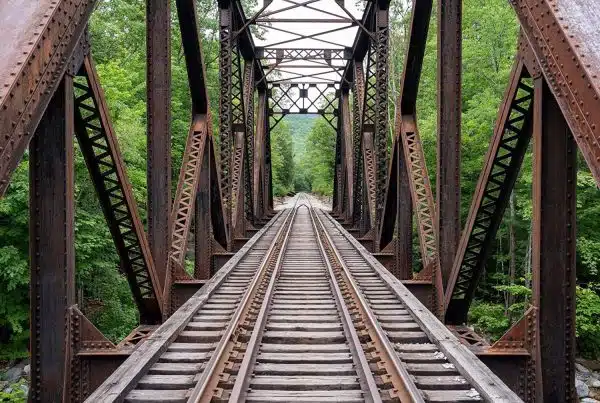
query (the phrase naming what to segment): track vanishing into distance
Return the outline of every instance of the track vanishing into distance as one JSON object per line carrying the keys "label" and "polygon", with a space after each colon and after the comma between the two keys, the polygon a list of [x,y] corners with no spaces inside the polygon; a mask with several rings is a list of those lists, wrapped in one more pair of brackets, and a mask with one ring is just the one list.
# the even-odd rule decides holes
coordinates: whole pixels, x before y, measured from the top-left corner
{"label": "track vanishing into distance", "polygon": [[518,397],[449,332],[419,301],[328,214],[312,207],[307,197],[299,194],[294,207],[280,212],[233,257],[215,276],[152,335],[88,398],[88,402],[309,402],[421,402],[520,401]]}

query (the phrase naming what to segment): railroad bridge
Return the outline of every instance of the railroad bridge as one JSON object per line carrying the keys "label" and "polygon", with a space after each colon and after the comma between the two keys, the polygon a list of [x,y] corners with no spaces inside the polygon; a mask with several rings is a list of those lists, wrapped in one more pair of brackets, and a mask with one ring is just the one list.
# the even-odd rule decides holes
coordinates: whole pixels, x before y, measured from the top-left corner
{"label": "railroad bridge", "polygon": [[[522,28],[513,67],[465,226],[460,225],[461,0],[437,1],[438,59],[437,196],[434,200],[416,118],[416,102],[433,1],[414,0],[402,77],[389,75],[389,0],[366,1],[362,16],[356,16],[342,0],[285,0],[279,6],[267,0],[249,17],[239,0],[219,0],[220,24],[218,142],[213,132],[197,11],[193,0],[174,0],[186,63],[192,106],[188,137],[175,194],[171,195],[170,96],[170,45],[171,1],[147,0],[148,223],[141,221],[90,50],[86,27],[97,0],[1,1],[0,6],[0,191],[3,195],[20,160],[28,152],[30,197],[31,401],[53,402],[342,401],[497,401],[560,402],[574,401],[575,221],[576,160],[578,149],[598,184],[600,180],[600,2],[589,0],[510,0]],[[491,345],[463,325],[529,143],[533,143],[532,306],[501,339]],[[98,331],[76,304],[74,244],[74,138],[84,158],[140,315],[140,325],[117,346]],[[320,113],[337,132],[332,212],[313,207],[310,196],[298,194],[291,209],[273,210],[270,132],[284,116],[293,113]],[[346,44],[335,38],[341,29],[329,28],[310,33],[296,27],[331,23],[354,29],[353,41]],[[276,27],[285,38],[257,47],[251,28]],[[416,219],[422,268],[412,273],[412,219]],[[401,88],[393,123],[388,118],[388,85],[393,80]],[[195,267],[192,275],[182,267],[193,232]],[[392,128],[391,153],[387,143]]]}

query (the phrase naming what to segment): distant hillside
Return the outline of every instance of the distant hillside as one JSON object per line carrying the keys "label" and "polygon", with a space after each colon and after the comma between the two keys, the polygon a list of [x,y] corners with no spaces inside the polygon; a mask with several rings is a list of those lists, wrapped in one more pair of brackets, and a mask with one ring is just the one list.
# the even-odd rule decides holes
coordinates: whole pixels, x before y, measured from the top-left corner
{"label": "distant hillside", "polygon": [[286,123],[289,125],[291,131],[293,143],[293,148],[294,160],[297,161],[301,160],[305,152],[306,139],[314,124],[317,119],[322,118],[317,115],[289,115],[284,118]]}

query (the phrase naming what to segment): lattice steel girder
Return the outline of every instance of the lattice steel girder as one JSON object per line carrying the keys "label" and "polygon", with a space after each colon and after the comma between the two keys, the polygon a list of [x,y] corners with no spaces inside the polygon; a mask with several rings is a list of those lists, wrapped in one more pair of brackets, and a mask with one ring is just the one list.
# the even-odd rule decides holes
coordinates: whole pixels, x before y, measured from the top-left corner
{"label": "lattice steel girder", "polygon": [[533,103],[533,91],[527,70],[521,57],[517,57],[511,75],[511,80],[498,115],[494,132],[474,195],[468,218],[461,239],[447,287],[445,298],[446,319],[448,323],[461,324],[466,322],[470,304],[476,290],[478,282],[492,248],[496,233],[501,223],[502,217],[520,170],[521,165],[531,137],[531,131]]}
{"label": "lattice steel girder", "polygon": [[169,264],[168,259],[170,243],[170,215],[165,213],[171,210],[171,135],[170,131],[171,109],[171,66],[170,37],[171,9],[169,1],[159,0],[146,0],[146,33],[147,55],[146,59],[147,105],[147,200],[148,240],[155,264],[161,287],[164,287]]}
{"label": "lattice steel girder", "polygon": [[[403,152],[402,160],[406,169],[410,168],[405,159],[406,151],[402,145],[401,128],[403,115],[410,116],[411,121],[416,122],[416,106],[419,82],[422,68],[426,42],[432,8],[432,0],[418,0],[413,3],[411,18],[410,35],[405,61],[401,85],[401,93],[397,101],[394,141],[398,143],[398,149]],[[396,210],[397,206],[390,205],[398,202],[393,199],[394,195],[389,194],[387,200],[384,215],[384,223],[380,229],[380,240],[382,249],[392,240],[394,228],[391,224],[397,221],[397,214],[412,213],[412,205],[410,211],[406,210],[406,205],[411,203],[411,196],[401,194],[397,196],[402,198],[402,203],[405,207],[402,211]],[[404,231],[408,231],[405,217],[404,219],[398,218],[403,224]],[[408,173],[401,172],[400,174],[409,181]],[[404,238],[408,232],[404,234],[399,232],[399,236]],[[398,185],[391,181],[392,185],[398,190]],[[427,238],[419,236],[421,240]],[[390,171],[391,176],[394,171]]]}
{"label": "lattice steel girder", "polygon": [[[380,10],[387,10],[390,2],[389,0],[376,1],[378,2],[370,1],[366,3],[361,22],[361,24],[368,29],[359,29],[352,47],[352,59],[362,61],[367,54],[372,33],[372,28],[369,28],[369,22],[373,20],[373,15],[376,11],[376,8]],[[341,79],[342,84],[346,86],[353,82],[354,67],[348,62]]]}
{"label": "lattice steel girder", "polygon": [[3,46],[0,51],[0,195],[4,194],[9,183],[12,173],[21,159],[26,148],[54,92],[59,85],[76,46],[84,31],[91,12],[96,4],[96,0],[44,0],[35,2],[4,2],[0,19],[3,32],[2,41],[8,46]]}
{"label": "lattice steel girder", "polygon": [[461,71],[462,55],[461,51],[462,37],[461,23],[462,15],[462,0],[445,0],[437,2],[438,10],[437,16],[438,26],[437,34],[438,44],[437,73],[438,82],[437,115],[437,165],[436,198],[438,245],[438,251],[443,284],[447,284],[461,234],[460,211],[461,190],[460,186],[461,114],[462,103],[461,90]]}
{"label": "lattice steel girder", "polygon": [[75,112],[75,131],[80,147],[93,181],[98,197],[121,261],[121,268],[127,277],[134,299],[139,310],[142,323],[154,323],[161,320],[162,291],[141,220],[138,211],[115,135],[111,125],[108,110],[93,63],[88,55],[80,72],[84,79],[76,81]]}
{"label": "lattice steel girder", "polygon": [[59,84],[51,99],[30,145],[30,207],[31,343],[31,401],[61,401],[68,399],[64,387],[70,380],[70,368],[67,364],[70,359],[71,351],[65,331],[69,328],[67,310],[75,301],[74,212],[73,101],[73,79],[66,74]]}
{"label": "lattice steel girder", "polygon": [[232,37],[234,29],[233,15],[230,3],[228,1],[227,8],[220,8],[220,53],[219,57],[220,71],[219,126],[220,154],[220,170],[225,219],[227,230],[231,237],[232,229],[232,168],[231,166],[233,138],[233,118],[232,83],[234,70],[233,59],[234,46]]}
{"label": "lattice steel girder", "polygon": [[256,47],[256,57],[260,59],[291,60],[325,60],[329,61],[334,60],[352,60],[352,51],[350,48],[340,49],[335,48],[325,49],[309,49],[287,48],[272,48]]}
{"label": "lattice steel girder", "polygon": [[598,185],[600,185],[600,112],[600,50],[595,45],[598,41],[598,16],[600,12],[600,2],[584,0],[572,0],[567,2],[543,0],[539,1],[529,0],[516,0],[511,2],[534,54],[540,63],[543,74],[547,81],[574,136],[576,142]]}
{"label": "lattice steel girder", "polygon": [[422,145],[414,116],[401,116],[400,131],[408,174],[414,211],[416,215],[419,239],[424,272],[432,278],[434,288],[435,304],[438,315],[443,312],[443,285],[439,268],[439,258],[437,250],[437,241],[435,211],[434,202]]}
{"label": "lattice steel girder", "polygon": [[253,195],[254,191],[253,187],[254,141],[255,130],[254,123],[254,109],[255,105],[254,100],[255,92],[254,69],[253,70],[254,60],[250,61],[246,61],[244,65],[243,87],[244,89],[244,101],[246,122],[246,136],[244,142],[244,212],[245,220],[252,225],[254,221]]}
{"label": "lattice steel girder", "polygon": [[[362,125],[363,140],[372,136],[373,147],[372,155],[365,155],[365,170],[372,227],[377,228],[380,223],[384,200],[384,192],[387,170],[388,105],[388,30],[388,9],[380,9],[379,3],[375,3],[375,9],[367,26],[372,30],[374,35],[370,40],[367,61]],[[363,149],[368,152],[369,147]]]}
{"label": "lattice steel girder", "polygon": [[269,103],[269,114],[272,118],[270,122],[270,129],[273,129],[287,114],[300,114],[315,113],[319,114],[325,118],[332,128],[337,129],[337,120],[339,113],[339,95],[340,97],[339,85],[331,83],[290,82],[292,83],[274,83],[270,84],[267,92]]}
{"label": "lattice steel girder", "polygon": [[354,79],[352,85],[353,104],[352,117],[353,155],[354,167],[353,188],[354,192],[352,201],[353,207],[352,223],[356,226],[360,222],[362,214],[362,194],[363,190],[362,181],[363,170],[362,145],[362,132],[361,127],[362,115],[362,111],[364,100],[364,75],[362,63],[355,60],[352,63],[353,75]]}
{"label": "lattice steel girder", "polygon": [[[195,268],[195,278],[206,279],[210,278],[211,253],[215,239],[226,248],[228,236],[223,226],[223,210],[218,179],[218,171],[215,165],[210,111],[206,83],[206,73],[194,0],[178,0],[176,2],[192,102],[192,122],[185,149],[172,213],[172,239],[170,255],[174,262],[169,271],[171,282],[177,280],[175,276],[183,274],[178,270],[184,263],[188,237],[191,226],[192,216],[195,212],[195,230],[194,237],[196,245]],[[200,207],[195,203],[201,203]]]}
{"label": "lattice steel girder", "polygon": [[577,152],[571,132],[550,87],[541,79],[535,82],[533,129],[534,156],[533,179],[533,216],[532,259],[533,289],[532,304],[538,308],[537,316],[539,325],[537,346],[536,401],[544,402],[559,401],[569,402],[576,401],[575,378],[575,304],[576,266],[576,194]]}
{"label": "lattice steel girder", "polygon": [[196,196],[199,188],[199,183],[206,145],[208,141],[208,123],[206,115],[196,115],[193,119],[187,139],[186,145],[178,181],[178,185],[171,214],[172,230],[172,237],[169,256],[170,261],[173,260],[179,265],[183,265],[187,249],[188,236],[190,229]]}

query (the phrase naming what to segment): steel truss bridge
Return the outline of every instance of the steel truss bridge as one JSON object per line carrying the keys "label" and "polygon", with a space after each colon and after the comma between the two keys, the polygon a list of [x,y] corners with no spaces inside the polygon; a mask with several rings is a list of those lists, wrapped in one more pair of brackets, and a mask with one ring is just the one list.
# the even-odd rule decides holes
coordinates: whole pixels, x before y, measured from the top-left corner
{"label": "steel truss bridge", "polygon": [[[461,0],[438,0],[438,133],[436,195],[434,200],[416,118],[416,103],[433,1],[414,0],[402,77],[389,76],[389,0],[367,1],[361,17],[336,0],[332,12],[310,0],[287,0],[278,9],[268,0],[249,18],[238,0],[219,0],[220,48],[219,143],[214,142],[197,11],[193,0],[175,0],[192,102],[190,126],[175,195],[171,195],[170,93],[170,1],[147,0],[148,230],[140,218],[90,50],[86,27],[97,0],[41,0],[34,2],[3,1],[0,6],[0,194],[4,194],[23,155],[28,152],[30,185],[31,401],[55,402],[104,401],[154,402],[243,401],[500,401],[557,402],[574,401],[576,158],[578,148],[596,180],[600,184],[600,3],[590,0],[510,0],[522,28],[513,67],[464,229],[460,224]],[[532,306],[505,335],[492,345],[463,325],[527,149],[533,143]],[[142,322],[117,346],[98,331],[76,304],[74,244],[74,139],[86,163]],[[308,196],[297,196],[294,207],[276,213],[273,209],[270,132],[285,115],[320,113],[336,131],[334,195],[331,214],[313,207]],[[412,272],[412,218],[416,219],[422,263],[419,273]],[[388,122],[388,81],[400,81],[395,122]],[[278,30],[280,39],[258,46],[251,32],[255,28]],[[194,274],[187,274],[183,268],[190,234],[194,233]],[[354,41],[346,45],[335,38],[346,28]],[[297,25],[335,25],[313,33]],[[394,131],[391,153],[386,149],[390,126]]]}

